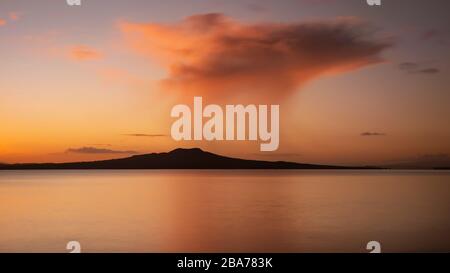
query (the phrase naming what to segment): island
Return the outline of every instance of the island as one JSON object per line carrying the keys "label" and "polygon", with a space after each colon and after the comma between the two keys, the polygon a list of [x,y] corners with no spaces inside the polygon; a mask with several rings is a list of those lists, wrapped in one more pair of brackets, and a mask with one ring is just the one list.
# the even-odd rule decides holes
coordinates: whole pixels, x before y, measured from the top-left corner
{"label": "island", "polygon": [[186,149],[179,148],[166,153],[156,153],[137,155],[125,158],[98,161],[82,162],[58,163],[32,163],[10,164],[0,164],[0,170],[48,170],[93,169],[378,169],[375,167],[353,167],[309,164],[281,161],[267,161],[242,159],[223,156],[204,151],[198,148]]}

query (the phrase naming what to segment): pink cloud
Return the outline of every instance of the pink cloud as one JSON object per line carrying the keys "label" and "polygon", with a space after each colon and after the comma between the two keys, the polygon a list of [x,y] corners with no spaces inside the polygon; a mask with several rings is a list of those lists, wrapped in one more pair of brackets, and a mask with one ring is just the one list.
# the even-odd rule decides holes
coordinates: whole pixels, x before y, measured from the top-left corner
{"label": "pink cloud", "polygon": [[371,26],[355,18],[339,18],[334,20],[292,23],[267,23],[249,24],[240,22],[221,14],[202,14],[189,17],[182,21],[174,24],[169,24],[120,22],[119,27],[132,50],[146,57],[160,60],[162,65],[166,67],[168,75],[163,84],[169,91],[177,90],[189,95],[207,93],[222,96],[225,91],[227,96],[231,95],[254,94],[258,96],[276,98],[285,97],[310,80],[328,73],[343,73],[374,64],[382,62],[381,53],[392,45],[388,41],[375,37]]}

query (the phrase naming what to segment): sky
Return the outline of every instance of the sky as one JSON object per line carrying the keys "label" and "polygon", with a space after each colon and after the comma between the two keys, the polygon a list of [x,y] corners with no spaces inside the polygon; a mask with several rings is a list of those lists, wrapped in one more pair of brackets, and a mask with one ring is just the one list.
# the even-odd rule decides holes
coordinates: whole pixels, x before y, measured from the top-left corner
{"label": "sky", "polygon": [[[362,0],[220,0],[151,1],[147,0],[83,0],[81,6],[68,6],[64,0],[0,0],[0,162],[62,162],[116,158],[145,153],[169,151],[178,147],[197,147],[220,154],[251,159],[280,160],[328,164],[376,165],[432,158],[450,162],[450,49],[449,1],[444,0],[408,0],[382,1],[382,7],[370,7]],[[202,96],[205,104],[280,104],[280,147],[274,152],[259,152],[259,142],[193,141],[175,142],[169,134],[174,119],[170,117],[170,108],[179,103],[192,104],[193,96]]]}

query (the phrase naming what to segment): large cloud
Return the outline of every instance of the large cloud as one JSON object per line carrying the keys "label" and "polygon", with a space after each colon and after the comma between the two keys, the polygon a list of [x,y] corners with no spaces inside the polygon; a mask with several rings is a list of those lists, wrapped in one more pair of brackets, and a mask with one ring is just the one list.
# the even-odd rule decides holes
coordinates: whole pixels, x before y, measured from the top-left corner
{"label": "large cloud", "polygon": [[245,24],[234,20],[221,14],[204,14],[189,17],[177,24],[168,24],[120,22],[119,26],[129,44],[133,49],[146,56],[159,59],[168,71],[168,77],[163,83],[171,90],[179,90],[189,95],[205,93],[216,94],[225,91],[227,95],[239,92],[247,92],[274,97],[283,97],[309,80],[325,73],[340,73],[381,62],[380,53],[391,45],[384,39],[376,38],[370,26],[354,18],[344,18],[331,20],[299,23],[271,23]]}

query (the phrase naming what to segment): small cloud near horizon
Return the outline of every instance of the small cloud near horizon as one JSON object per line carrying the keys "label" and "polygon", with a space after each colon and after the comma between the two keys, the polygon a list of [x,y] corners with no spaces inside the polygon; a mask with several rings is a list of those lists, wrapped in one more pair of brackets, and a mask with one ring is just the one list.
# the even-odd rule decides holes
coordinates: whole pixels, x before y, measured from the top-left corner
{"label": "small cloud near horizon", "polygon": [[440,73],[440,69],[433,67],[425,67],[424,69],[423,65],[420,64],[415,62],[403,62],[405,63],[400,63],[398,66],[400,70],[407,72],[405,73],[416,74],[427,74],[429,75],[436,74]]}
{"label": "small cloud near horizon", "polygon": [[106,149],[102,148],[88,147],[83,147],[81,148],[70,148],[66,150],[66,153],[72,153],[91,154],[139,154],[139,152],[135,151],[125,151]]}
{"label": "small cloud near horizon", "polygon": [[374,136],[386,136],[386,134],[385,133],[377,132],[364,132],[359,135],[363,136],[367,136],[365,137]]}

